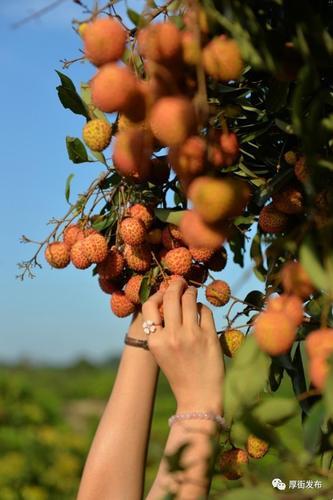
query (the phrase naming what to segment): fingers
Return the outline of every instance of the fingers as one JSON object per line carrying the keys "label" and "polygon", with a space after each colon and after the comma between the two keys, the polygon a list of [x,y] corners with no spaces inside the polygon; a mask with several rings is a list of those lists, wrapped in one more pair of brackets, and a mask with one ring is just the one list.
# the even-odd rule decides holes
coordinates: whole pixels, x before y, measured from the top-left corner
{"label": "fingers", "polygon": [[176,329],[180,327],[182,323],[182,311],[181,300],[186,283],[184,279],[178,279],[171,282],[164,294],[163,302],[164,318],[165,327]]}
{"label": "fingers", "polygon": [[157,325],[162,324],[162,320],[161,315],[159,309],[163,302],[163,298],[164,292],[159,291],[154,294],[143,304],[142,309],[143,321],[151,320]]}
{"label": "fingers", "polygon": [[183,322],[185,326],[189,326],[194,324],[197,325],[198,323],[198,319],[197,296],[197,288],[190,286],[185,291],[182,297],[182,316]]}
{"label": "fingers", "polygon": [[200,316],[199,323],[200,327],[205,330],[214,332],[216,335],[216,330],[213,313],[212,312],[208,307],[200,303],[198,305],[198,311]]}

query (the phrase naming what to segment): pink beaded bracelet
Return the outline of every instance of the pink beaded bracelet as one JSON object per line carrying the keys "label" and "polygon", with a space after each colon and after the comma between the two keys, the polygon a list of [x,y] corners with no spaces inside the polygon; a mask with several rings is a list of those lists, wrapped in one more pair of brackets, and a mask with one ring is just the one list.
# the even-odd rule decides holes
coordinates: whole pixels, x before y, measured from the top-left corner
{"label": "pink beaded bracelet", "polygon": [[216,415],[210,412],[189,412],[191,413],[186,413],[176,414],[170,417],[168,420],[169,427],[171,427],[176,421],[189,420],[210,420],[215,422],[220,425],[222,429],[227,427],[226,426],[225,419],[221,416],[220,415]]}

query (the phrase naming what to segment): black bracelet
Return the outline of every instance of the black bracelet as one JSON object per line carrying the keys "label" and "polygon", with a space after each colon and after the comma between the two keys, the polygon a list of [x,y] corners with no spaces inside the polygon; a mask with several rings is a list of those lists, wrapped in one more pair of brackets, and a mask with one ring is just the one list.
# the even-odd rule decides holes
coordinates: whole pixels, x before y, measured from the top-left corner
{"label": "black bracelet", "polygon": [[139,347],[145,349],[145,350],[149,350],[149,348],[147,340],[136,339],[132,337],[130,337],[126,334],[125,336],[124,343],[127,345],[135,347]]}

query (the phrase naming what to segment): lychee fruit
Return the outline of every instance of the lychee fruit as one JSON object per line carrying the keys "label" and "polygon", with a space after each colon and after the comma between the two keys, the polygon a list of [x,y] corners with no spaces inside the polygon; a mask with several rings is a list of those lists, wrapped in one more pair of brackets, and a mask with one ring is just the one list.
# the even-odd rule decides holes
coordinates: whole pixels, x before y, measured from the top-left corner
{"label": "lychee fruit", "polygon": [[303,321],[304,315],[303,301],[296,295],[291,295],[283,294],[269,298],[267,305],[267,311],[272,311],[286,314],[298,327]]}
{"label": "lychee fruit", "polygon": [[208,268],[209,269],[216,272],[222,271],[226,266],[227,262],[227,253],[224,247],[219,248],[221,249],[215,250],[215,251],[211,258],[210,258],[206,264]]}
{"label": "lychee fruit", "polygon": [[250,434],[247,440],[246,448],[247,450],[248,455],[253,458],[258,459],[262,458],[268,451],[269,449],[269,444],[265,441],[252,434]]}
{"label": "lychee fruit", "polygon": [[86,58],[96,66],[100,66],[110,62],[113,62],[121,58],[124,52],[127,38],[127,33],[119,21],[111,17],[99,18],[93,21],[86,26],[83,36],[84,44],[84,50]]}
{"label": "lychee fruit", "polygon": [[213,256],[214,252],[214,250],[210,248],[204,247],[196,247],[190,246],[189,249],[193,259],[200,262],[208,262],[211,257]]}
{"label": "lychee fruit", "polygon": [[225,281],[221,280],[215,280],[209,284],[206,288],[205,294],[208,301],[213,305],[217,307],[223,306],[229,302],[231,294],[231,291],[229,286]]}
{"label": "lychee fruit", "polygon": [[309,178],[309,170],[306,164],[305,158],[306,157],[302,156],[297,159],[297,160],[294,167],[294,172],[296,177],[300,182],[305,183]]}
{"label": "lychee fruit", "polygon": [[136,307],[134,303],[129,300],[123,291],[116,290],[111,296],[110,304],[113,313],[118,317],[122,318],[128,316],[134,312]]}
{"label": "lychee fruit", "polygon": [[319,357],[310,358],[309,363],[309,376],[312,383],[315,387],[321,391],[323,391],[325,388],[326,381],[330,371],[330,367],[325,358],[318,356]]}
{"label": "lychee fruit", "polygon": [[124,292],[126,297],[133,303],[137,305],[141,304],[140,297],[140,289],[144,276],[142,275],[134,275],[129,279],[124,288]]}
{"label": "lychee fruit", "polygon": [[152,153],[152,144],[151,137],[144,130],[133,128],[117,134],[113,152],[113,161],[116,169],[119,174],[136,182],[143,182],[149,177],[151,165],[150,162],[150,157]]}
{"label": "lychee fruit", "polygon": [[158,100],[151,110],[149,119],[150,127],[155,137],[160,141],[162,145],[169,146],[175,146],[184,142],[191,134],[195,130],[196,124],[196,118],[194,106],[189,98],[182,96],[169,96],[158,99]]}
{"label": "lychee fruit", "polygon": [[116,111],[125,113],[130,112],[134,101],[137,100],[139,92],[138,83],[134,74],[127,66],[119,66],[113,63],[109,63],[102,66],[94,77],[90,83],[93,104],[102,111],[108,113],[112,113]]}
{"label": "lychee fruit", "polygon": [[288,150],[284,155],[284,159],[287,164],[292,166],[296,164],[297,160],[297,156],[296,152],[292,150]]}
{"label": "lychee fruit", "polygon": [[133,246],[142,244],[145,240],[146,236],[146,228],[144,223],[142,220],[132,217],[126,217],[121,221],[119,229],[119,233],[123,241],[128,244]]}
{"label": "lychee fruit", "polygon": [[263,232],[274,233],[272,234],[284,232],[288,227],[289,217],[285,214],[276,209],[272,204],[270,204],[264,207],[263,207],[259,214],[259,218],[258,222],[259,226]]}
{"label": "lychee fruit", "polygon": [[220,336],[220,341],[222,348],[223,353],[230,358],[233,357],[238,350],[245,341],[245,336],[240,330],[234,329],[230,329],[223,332]]}
{"label": "lychee fruit", "polygon": [[107,256],[108,252],[108,248],[107,241],[103,235],[96,233],[97,234],[92,234],[86,237],[83,241],[82,247],[91,263],[99,263],[103,261]]}
{"label": "lychee fruit", "polygon": [[141,220],[145,225],[148,230],[151,226],[154,220],[154,215],[152,211],[148,206],[138,203],[133,205],[129,208],[128,212],[130,216]]}
{"label": "lychee fruit", "polygon": [[220,137],[220,144],[223,157],[222,162],[224,166],[230,166],[234,164],[238,157],[240,152],[238,139],[236,134],[232,132],[223,132]]}
{"label": "lychee fruit", "polygon": [[63,239],[65,244],[70,248],[72,247],[77,240],[82,239],[85,237],[84,231],[82,229],[79,225],[80,224],[71,224],[64,230]]}
{"label": "lychee fruit", "polygon": [[55,268],[59,269],[67,267],[70,261],[70,250],[66,243],[62,242],[53,242],[48,244],[45,250],[45,258],[50,265]]}
{"label": "lychee fruit", "polygon": [[183,59],[185,63],[191,66],[197,65],[201,60],[201,49],[199,41],[195,34],[189,31],[184,31],[182,34],[182,49]]}
{"label": "lychee fruit", "polygon": [[171,273],[179,275],[184,275],[188,273],[191,267],[192,262],[192,258],[191,254],[187,248],[183,247],[179,247],[168,251],[164,259],[165,265]]}
{"label": "lychee fruit", "polygon": [[172,167],[178,176],[195,176],[201,173],[205,169],[206,149],[206,143],[204,139],[198,136],[191,136],[182,144],[178,147],[170,148],[168,157]]}
{"label": "lychee fruit", "polygon": [[88,256],[86,250],[85,239],[82,239],[75,242],[70,251],[70,257],[71,261],[76,268],[78,269],[82,269],[83,270],[88,268],[92,263],[92,262]]}
{"label": "lychee fruit", "polygon": [[138,42],[140,54],[145,58],[152,61],[160,63],[168,63],[177,61],[181,55],[182,45],[182,34],[175,24],[168,21],[165,22],[152,24],[139,31],[138,38]]}
{"label": "lychee fruit", "polygon": [[116,247],[112,247],[109,251],[106,257],[102,262],[97,265],[96,270],[100,277],[106,279],[113,279],[119,277],[123,271],[124,267],[124,258],[123,256]]}
{"label": "lychee fruit", "polygon": [[220,36],[212,39],[203,50],[202,57],[203,55],[203,63],[206,73],[215,79],[223,81],[238,80],[242,73],[244,65],[238,44],[235,40],[229,39],[224,36]]}
{"label": "lychee fruit", "polygon": [[102,291],[108,294],[110,294],[114,293],[114,291],[118,289],[118,287],[116,283],[109,279],[101,277],[99,277],[98,280],[99,285]]}
{"label": "lychee fruit", "polygon": [[278,192],[273,194],[272,198],[273,202],[273,206],[278,210],[283,213],[292,215],[293,214],[300,214],[304,212],[304,202],[303,195],[299,189],[293,186],[289,186],[286,188]]}
{"label": "lychee fruit", "polygon": [[238,448],[235,448],[222,453],[219,464],[221,473],[228,479],[233,480],[239,479],[243,474],[244,467],[248,464],[248,455],[246,451]]}
{"label": "lychee fruit", "polygon": [[223,224],[213,226],[206,224],[198,213],[193,210],[188,210],[183,215],[180,222],[180,227],[185,243],[190,246],[201,247],[205,247],[214,249],[218,249],[226,240],[228,232],[227,226]]}
{"label": "lychee fruit", "polygon": [[294,294],[298,296],[303,299],[308,298],[315,290],[313,285],[308,274],[300,263],[295,261],[291,261],[284,264],[280,274],[283,288],[286,293],[290,294]]}
{"label": "lychee fruit", "polygon": [[110,144],[112,135],[112,127],[106,120],[100,119],[94,119],[87,122],[83,129],[83,139],[85,143],[91,150],[101,152]]}
{"label": "lychee fruit", "polygon": [[188,191],[188,197],[193,203],[195,210],[202,216],[203,220],[209,223],[214,223],[219,221],[242,213],[250,198],[250,191],[247,184],[243,181],[232,178],[215,179],[207,176],[203,176],[195,179],[191,184]]}
{"label": "lychee fruit", "polygon": [[174,224],[168,224],[167,226],[163,228],[162,233],[162,243],[164,247],[170,250],[171,249],[179,247],[184,245],[182,238],[182,234],[179,228],[179,227]]}
{"label": "lychee fruit", "polygon": [[272,356],[278,356],[287,353],[291,348],[296,338],[296,330],[297,328],[295,324],[286,314],[272,311],[264,311],[257,316],[254,323],[254,336],[261,350]]}
{"label": "lychee fruit", "polygon": [[147,242],[151,244],[152,245],[157,245],[161,244],[162,240],[162,230],[159,228],[154,228],[149,231],[146,238]]}
{"label": "lychee fruit", "polygon": [[208,272],[206,267],[202,264],[197,263],[193,263],[188,273],[184,276],[190,285],[192,285],[198,288],[204,284],[208,277]]}
{"label": "lychee fruit", "polygon": [[312,331],[306,338],[305,345],[309,358],[313,358],[318,357],[325,358],[330,355],[333,351],[333,328],[322,328]]}
{"label": "lychee fruit", "polygon": [[124,251],[124,256],[128,266],[131,269],[138,272],[145,272],[149,270],[151,263],[152,258],[151,253],[150,246],[143,244],[139,246],[131,246],[126,243]]}

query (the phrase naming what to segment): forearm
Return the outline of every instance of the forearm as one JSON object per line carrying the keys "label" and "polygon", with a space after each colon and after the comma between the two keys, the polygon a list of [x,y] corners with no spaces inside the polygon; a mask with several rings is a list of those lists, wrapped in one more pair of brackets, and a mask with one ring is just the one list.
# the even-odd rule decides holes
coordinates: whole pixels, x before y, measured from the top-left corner
{"label": "forearm", "polygon": [[142,498],[144,472],[147,447],[158,372],[157,366],[149,351],[134,347],[125,346],[112,392],[97,430],[86,464],[79,491],[78,500],[138,500]]}
{"label": "forearm", "polygon": [[211,479],[210,476],[210,463],[214,453],[213,438],[218,439],[220,430],[216,423],[211,421],[199,420],[189,420],[177,422],[171,428],[165,448],[164,455],[173,455],[183,444],[188,444],[182,454],[181,461],[181,465],[184,471],[172,473],[169,470],[167,460],[163,457],[155,481],[146,500],[160,500],[169,492],[175,493],[177,500],[193,500],[201,498],[205,498],[208,494]]}

